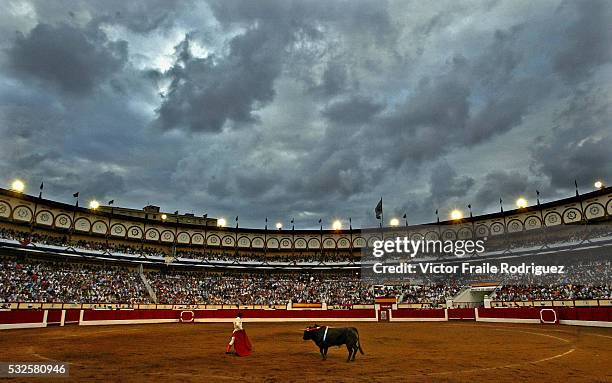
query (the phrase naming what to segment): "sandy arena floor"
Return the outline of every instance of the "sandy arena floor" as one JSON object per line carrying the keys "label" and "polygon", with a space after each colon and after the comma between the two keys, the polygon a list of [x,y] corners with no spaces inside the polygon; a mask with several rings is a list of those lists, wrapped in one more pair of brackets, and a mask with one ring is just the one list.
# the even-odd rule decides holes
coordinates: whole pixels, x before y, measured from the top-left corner
{"label": "sandy arena floor", "polygon": [[[196,382],[250,381],[287,382],[293,381],[374,382],[473,382],[477,381],[514,382],[612,382],[612,329],[603,329],[557,326],[489,324],[469,322],[444,323],[353,323],[359,330],[365,355],[357,354],[356,362],[346,364],[347,348],[330,348],[327,361],[321,361],[317,348],[313,343],[302,340],[302,329],[307,324],[266,324],[244,323],[254,348],[253,355],[246,358],[224,355],[224,349],[231,331],[231,324],[181,324],[73,327],[1,331],[0,336],[0,362],[44,361],[55,360],[70,363],[70,381],[167,381]],[[38,379],[26,378],[30,382]]]}

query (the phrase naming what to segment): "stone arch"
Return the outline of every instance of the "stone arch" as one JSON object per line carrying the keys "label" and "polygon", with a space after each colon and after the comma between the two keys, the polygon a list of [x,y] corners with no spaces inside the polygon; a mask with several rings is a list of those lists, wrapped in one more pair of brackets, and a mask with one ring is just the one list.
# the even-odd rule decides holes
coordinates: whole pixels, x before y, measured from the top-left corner
{"label": "stone arch", "polygon": [[221,238],[216,234],[212,234],[207,237],[207,245],[214,246],[220,246],[221,244]]}
{"label": "stone arch", "polygon": [[13,220],[25,222],[29,222],[31,221],[33,216],[33,212],[32,210],[29,206],[23,205],[18,205],[13,209],[12,216]]}
{"label": "stone arch", "polygon": [[319,239],[314,238],[310,238],[307,243],[307,248],[310,249],[320,249],[320,243]]}
{"label": "stone arch", "polygon": [[544,221],[547,227],[548,226],[552,226],[559,225],[563,223],[561,215],[557,212],[555,211],[551,211],[547,213],[546,213],[544,217]]}
{"label": "stone arch", "polygon": [[160,234],[160,240],[163,242],[174,242],[174,238],[175,236],[173,232],[169,230],[163,230]]}
{"label": "stone arch", "polygon": [[110,231],[111,236],[120,237],[124,237],[127,235],[127,231],[126,226],[120,223],[114,223],[116,224],[112,224],[111,229],[111,233]]}
{"label": "stone arch", "polygon": [[106,235],[108,232],[108,227],[106,222],[100,220],[93,222],[91,229],[92,233],[103,235]]}
{"label": "stone arch", "polygon": [[127,235],[128,238],[137,239],[142,239],[142,229],[138,226],[133,225],[128,228]]}
{"label": "stone arch", "polygon": [[601,203],[597,202],[595,202],[588,204],[585,208],[585,215],[587,219],[592,219],[604,217],[606,213],[606,209],[605,208]]}
{"label": "stone arch", "polygon": [[512,219],[508,222],[507,226],[508,228],[508,232],[512,233],[519,232],[523,231],[523,223],[518,219]]}
{"label": "stone arch", "polygon": [[74,226],[74,230],[84,232],[90,232],[91,230],[91,222],[88,218],[84,217],[79,217],[75,219]]}
{"label": "stone arch", "polygon": [[563,222],[564,223],[569,223],[578,222],[582,220],[582,214],[579,209],[578,209],[574,207],[570,207],[570,208],[565,209],[562,216]]}
{"label": "stone arch", "polygon": [[55,218],[54,225],[56,228],[65,229],[69,229],[72,225],[72,218],[68,215],[64,213],[59,213]]}
{"label": "stone arch", "polygon": [[150,228],[146,230],[146,232],[145,239],[151,241],[159,241],[161,238],[161,234],[158,229],[154,228]]}
{"label": "stone arch", "polygon": [[45,210],[38,211],[36,214],[36,223],[39,224],[47,226],[52,226],[54,222],[55,218],[52,212],[49,210],[43,209]]}

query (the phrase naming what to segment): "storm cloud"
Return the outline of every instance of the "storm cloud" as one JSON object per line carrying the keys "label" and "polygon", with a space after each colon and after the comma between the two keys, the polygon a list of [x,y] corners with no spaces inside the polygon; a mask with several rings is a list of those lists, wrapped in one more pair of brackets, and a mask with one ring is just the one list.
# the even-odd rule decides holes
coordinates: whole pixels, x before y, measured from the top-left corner
{"label": "storm cloud", "polygon": [[296,227],[318,227],[318,219],[352,218],[353,227],[377,225],[371,210],[382,195],[387,216],[407,214],[411,223],[433,221],[436,208],[443,220],[450,209],[471,205],[476,214],[498,211],[500,198],[509,201],[541,191],[543,201],[572,195],[574,178],[582,190],[590,190],[595,179],[612,178],[612,105],[608,93],[612,79],[612,4],[606,0],[539,2],[506,1],[472,2],[213,0],[206,2],[180,1],[85,1],[53,2],[36,0],[0,2],[0,182],[6,186],[14,176],[26,179],[31,191],[43,179],[47,197],[70,202],[72,192],[80,191],[83,198],[115,199],[117,205],[139,208],[152,202],[166,210],[230,217],[239,214],[242,226],[263,227],[264,217],[285,222],[295,217]]}

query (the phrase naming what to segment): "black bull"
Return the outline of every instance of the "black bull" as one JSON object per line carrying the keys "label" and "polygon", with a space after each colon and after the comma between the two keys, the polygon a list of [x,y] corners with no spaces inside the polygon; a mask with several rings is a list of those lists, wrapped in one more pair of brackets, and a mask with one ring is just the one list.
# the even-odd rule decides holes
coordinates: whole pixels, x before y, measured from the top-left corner
{"label": "black bull", "polygon": [[358,349],[361,354],[364,354],[360,344],[358,331],[355,327],[333,328],[326,326],[320,326],[316,325],[307,327],[302,338],[305,340],[313,340],[315,344],[319,347],[322,358],[325,360],[328,352],[328,348],[332,346],[340,346],[345,344],[349,353],[347,361],[354,361]]}

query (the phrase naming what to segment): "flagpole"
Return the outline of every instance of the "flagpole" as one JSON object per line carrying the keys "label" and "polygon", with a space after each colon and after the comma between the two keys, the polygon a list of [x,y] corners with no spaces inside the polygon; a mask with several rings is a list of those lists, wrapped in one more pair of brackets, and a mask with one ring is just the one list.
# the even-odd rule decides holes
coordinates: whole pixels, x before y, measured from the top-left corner
{"label": "flagpole", "polygon": [[506,219],[503,208],[503,201],[501,197],[500,198],[500,212],[501,212],[504,224],[504,234],[508,233],[507,232],[507,226]]}
{"label": "flagpole", "polygon": [[295,236],[294,231],[295,227],[294,223],[294,219],[293,217],[291,221],[292,227],[292,255],[295,256],[295,243],[294,245],[295,240]]}
{"label": "flagpole", "polygon": [[545,223],[545,222],[542,209],[540,205],[540,194],[539,190],[536,190],[537,202],[538,209],[540,214],[541,224],[543,226],[547,225]]}
{"label": "flagpole", "polygon": [[320,226],[320,254],[322,258],[323,256],[323,234],[322,219],[319,220]]}
{"label": "flagpole", "polygon": [[237,258],[238,254],[238,234],[239,222],[239,218],[237,215],[235,221],[236,221],[235,230],[235,255]]}
{"label": "flagpole", "polygon": [[541,227],[544,245],[543,248],[547,248],[548,247],[547,238],[547,227],[544,219],[543,212],[540,202],[540,194],[539,190],[536,190],[536,201],[541,221]]}
{"label": "flagpole", "polygon": [[265,221],[264,238],[264,257],[268,256],[267,255],[267,226],[268,218],[266,217]]}
{"label": "flagpole", "polygon": [[[381,210],[381,224],[380,222],[381,230],[381,240],[385,241],[384,240],[384,207],[382,207]],[[382,198],[381,199],[382,201]]]}
{"label": "flagpole", "polygon": [[146,226],[148,218],[148,213],[145,213],[145,216],[143,226],[143,232],[141,244],[141,256],[145,257],[144,256],[144,246],[146,238]]}
{"label": "flagpole", "polygon": [[351,258],[353,255],[353,234],[352,223],[352,219],[353,218],[349,217],[349,226],[350,244],[350,250]]}
{"label": "flagpole", "polygon": [[207,233],[208,219],[207,215],[209,214],[206,214],[204,220],[204,254],[206,257],[207,249]]}
{"label": "flagpole", "polygon": [[[382,195],[379,202],[379,203],[376,210],[378,210],[378,206],[379,204],[380,206],[380,221],[379,225],[381,234],[381,240],[384,240],[384,233],[383,229],[384,217],[384,211]],[[377,213],[377,218],[379,218],[378,215]],[[375,211],[376,213],[378,212],[376,211]]]}
{"label": "flagpole", "polygon": [[79,192],[73,194],[73,197],[76,198],[76,202],[73,211],[71,226],[69,230],[68,242],[68,246],[71,247],[71,245],[72,235],[75,228],[75,224],[76,214],[79,204]]}
{"label": "flagpole", "polygon": [[438,239],[441,240],[442,240],[440,224],[439,213],[438,209],[437,208],[435,212],[436,216],[436,224],[438,232]]}
{"label": "flagpole", "polygon": [[173,261],[176,260],[177,251],[178,237],[179,216],[179,211],[176,211],[175,214],[175,234],[174,239],[173,252],[172,257],[173,255]]}
{"label": "flagpole", "polygon": [[578,188],[577,180],[575,180],[575,189],[576,197],[580,198],[579,199],[580,208],[581,214],[581,221],[584,221],[586,225],[587,220],[586,218],[582,200],[579,193]]}
{"label": "flagpole", "polygon": [[30,239],[32,236],[32,234],[34,230],[34,226],[36,225],[37,215],[37,209],[39,202],[42,198],[42,193],[44,185],[42,181],[41,180],[40,190],[39,194],[38,199],[35,200],[34,212],[30,227]]}
{"label": "flagpole", "polygon": [[111,231],[112,217],[114,210],[114,200],[109,201],[109,203],[111,207],[111,210],[110,215],[108,221],[108,228],[106,238],[106,246],[108,252],[109,240],[109,236],[111,235]]}

